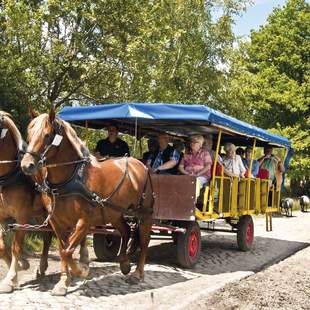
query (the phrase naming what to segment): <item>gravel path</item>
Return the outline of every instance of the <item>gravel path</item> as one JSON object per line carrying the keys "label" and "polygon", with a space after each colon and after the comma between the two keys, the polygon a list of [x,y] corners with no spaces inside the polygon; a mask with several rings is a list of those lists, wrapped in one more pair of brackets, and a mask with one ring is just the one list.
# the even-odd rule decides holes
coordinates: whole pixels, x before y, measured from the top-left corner
{"label": "gravel path", "polygon": [[[12,294],[0,295],[0,309],[64,309],[124,309],[187,309],[202,299],[202,303],[196,305],[203,308],[209,303],[216,309],[220,309],[217,305],[222,307],[235,305],[226,302],[221,304],[222,299],[216,297],[223,293],[217,293],[210,299],[206,299],[211,294],[220,289],[226,284],[248,277],[265,268],[278,262],[309,245],[310,239],[309,229],[310,213],[304,214],[296,212],[292,218],[279,217],[274,219],[274,232],[265,232],[264,218],[255,218],[255,241],[253,250],[247,253],[239,252],[236,247],[236,236],[231,234],[215,233],[203,235],[201,259],[195,268],[191,270],[180,269],[176,263],[175,247],[172,242],[165,242],[161,243],[153,241],[149,251],[148,263],[146,267],[146,278],[144,282],[138,285],[131,286],[125,282],[124,276],[120,273],[118,264],[110,262],[97,262],[91,250],[91,279],[85,281],[77,278],[73,282],[66,297],[53,297],[49,293],[59,278],[59,263],[57,255],[51,255],[47,277],[36,281],[33,275],[39,260],[37,257],[30,259],[31,269],[20,273],[20,287]],[[271,288],[265,284],[260,286],[259,291],[254,290],[252,295],[265,291],[270,292]],[[5,275],[6,269],[1,261],[0,270],[0,278]],[[245,305],[248,301],[246,299],[248,292],[243,293]],[[291,267],[286,274],[290,279]],[[255,301],[250,297],[249,301]]]}

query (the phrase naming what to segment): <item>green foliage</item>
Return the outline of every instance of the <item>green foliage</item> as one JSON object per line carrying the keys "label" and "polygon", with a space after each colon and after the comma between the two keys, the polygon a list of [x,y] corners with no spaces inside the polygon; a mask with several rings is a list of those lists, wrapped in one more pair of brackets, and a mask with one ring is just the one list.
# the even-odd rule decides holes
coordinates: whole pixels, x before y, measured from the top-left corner
{"label": "green foliage", "polygon": [[241,43],[238,50],[231,54],[231,68],[229,80],[229,90],[225,93],[226,99],[236,102],[241,106],[247,107],[247,113],[242,116],[251,121],[260,127],[271,129],[287,137],[292,141],[295,155],[291,163],[290,176],[310,178],[310,116],[309,112],[310,102],[309,97],[310,61],[310,44],[309,40],[310,30],[310,4],[303,0],[288,0],[286,5],[282,8],[276,8],[269,17],[266,24],[262,26],[259,31],[252,31],[250,41]]}
{"label": "green foliage", "polygon": [[[150,101],[155,102],[203,102],[215,107],[219,107],[219,94],[223,81],[223,74],[217,65],[225,60],[227,49],[232,46],[234,39],[231,29],[233,16],[243,10],[248,0],[214,0],[205,2],[200,0],[160,1],[108,0],[95,1],[73,0],[25,1],[5,0],[0,3],[0,107],[11,112],[20,122],[20,126],[24,129],[27,118],[27,106],[30,102],[38,111],[46,111],[52,102],[60,100],[76,99],[85,103],[94,102]],[[222,12],[216,20],[212,20],[212,14],[215,10]]]}

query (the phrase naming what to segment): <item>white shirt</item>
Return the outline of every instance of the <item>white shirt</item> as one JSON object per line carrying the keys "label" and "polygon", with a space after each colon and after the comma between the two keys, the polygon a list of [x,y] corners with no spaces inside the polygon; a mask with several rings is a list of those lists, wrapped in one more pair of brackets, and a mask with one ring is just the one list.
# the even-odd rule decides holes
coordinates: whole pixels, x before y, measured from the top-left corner
{"label": "white shirt", "polygon": [[237,176],[244,176],[246,170],[244,166],[241,158],[239,155],[235,155],[235,157],[233,158],[228,158],[225,156],[223,160],[223,164],[225,169],[230,172]]}

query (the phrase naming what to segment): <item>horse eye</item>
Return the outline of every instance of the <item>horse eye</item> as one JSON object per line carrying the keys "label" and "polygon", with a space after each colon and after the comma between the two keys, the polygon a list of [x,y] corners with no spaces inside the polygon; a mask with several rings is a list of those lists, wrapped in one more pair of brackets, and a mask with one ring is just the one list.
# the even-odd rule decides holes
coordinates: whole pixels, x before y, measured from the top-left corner
{"label": "horse eye", "polygon": [[44,137],[45,140],[49,139],[50,135],[51,134],[45,134]]}

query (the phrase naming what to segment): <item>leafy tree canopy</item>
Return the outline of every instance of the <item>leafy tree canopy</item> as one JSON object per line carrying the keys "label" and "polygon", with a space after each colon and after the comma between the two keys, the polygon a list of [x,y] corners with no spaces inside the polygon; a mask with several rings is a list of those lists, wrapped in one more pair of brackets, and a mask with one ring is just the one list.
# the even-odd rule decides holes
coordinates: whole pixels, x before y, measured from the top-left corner
{"label": "leafy tree canopy", "polygon": [[309,96],[310,66],[310,4],[304,0],[288,0],[286,5],[282,8],[276,8],[269,17],[266,24],[257,31],[252,31],[250,41],[241,43],[238,50],[231,54],[231,67],[227,90],[224,96],[227,101],[235,102],[236,109],[242,105],[246,108],[242,115],[260,127],[270,129],[288,137],[292,140],[295,154],[291,164],[290,174],[295,177],[303,177],[310,178],[310,116],[309,112],[310,102]]}

